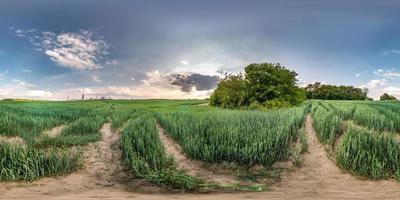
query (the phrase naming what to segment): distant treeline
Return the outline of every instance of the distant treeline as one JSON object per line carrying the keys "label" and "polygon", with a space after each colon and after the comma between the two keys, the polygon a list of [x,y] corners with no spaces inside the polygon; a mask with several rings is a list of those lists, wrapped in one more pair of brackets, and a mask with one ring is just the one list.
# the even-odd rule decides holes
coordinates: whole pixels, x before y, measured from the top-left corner
{"label": "distant treeline", "polygon": [[398,99],[394,96],[390,95],[386,93],[385,93],[381,95],[380,100],[381,101],[393,101]]}
{"label": "distant treeline", "polygon": [[317,82],[313,84],[309,84],[305,89],[307,99],[314,99],[335,100],[363,100],[370,99],[367,97],[368,89],[366,88],[362,88],[364,89],[353,87],[355,86],[338,86],[332,85],[322,84],[319,82]]}

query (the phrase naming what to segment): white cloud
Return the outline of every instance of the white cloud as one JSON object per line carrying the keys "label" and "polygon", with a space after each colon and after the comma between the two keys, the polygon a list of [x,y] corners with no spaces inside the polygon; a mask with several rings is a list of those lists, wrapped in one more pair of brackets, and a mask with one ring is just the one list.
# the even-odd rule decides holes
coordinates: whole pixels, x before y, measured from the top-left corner
{"label": "white cloud", "polygon": [[400,50],[398,49],[391,49],[393,50],[388,50],[383,53],[384,56],[386,56],[390,54],[400,54]]}
{"label": "white cloud", "polygon": [[5,80],[7,78],[5,74],[1,73],[0,74],[0,81],[3,80]]}
{"label": "white cloud", "polygon": [[27,96],[29,97],[44,98],[48,98],[52,96],[52,93],[48,91],[42,90],[29,90],[31,91],[27,91]]}
{"label": "white cloud", "polygon": [[400,72],[395,71],[394,69],[388,70],[379,69],[375,71],[374,70],[374,74],[380,76],[385,77],[383,78],[394,79],[400,79]]}
{"label": "white cloud", "polygon": [[399,87],[390,86],[385,88],[384,87],[383,92],[394,95],[400,95],[400,87]]}
{"label": "white cloud", "polygon": [[6,97],[8,95],[9,91],[5,89],[0,88],[0,97]]}
{"label": "white cloud", "polygon": [[24,82],[25,81],[14,79],[12,79],[12,83],[15,87],[19,88],[28,89],[32,89],[36,88],[36,86],[32,84]]}
{"label": "white cloud", "polygon": [[[369,89],[368,96],[373,98],[375,99],[379,99],[379,98],[383,93],[387,93],[393,95],[398,95],[399,98],[400,96],[400,87],[396,87],[393,83],[388,80],[384,78],[382,79],[374,79],[369,81],[365,84],[360,86],[360,88],[364,88],[365,87]],[[376,70],[379,72],[384,72],[384,70]]]}
{"label": "white cloud", "polygon": [[392,53],[400,54],[400,50],[396,49],[395,50],[391,50],[391,54]]}
{"label": "white cloud", "polygon": [[21,80],[13,79],[7,84],[3,85],[1,89],[0,90],[0,98],[20,98],[41,99],[48,99],[52,97],[52,93],[49,91],[43,90],[36,87],[38,86],[33,85]]}
{"label": "white cloud", "polygon": [[386,79],[374,79],[376,80],[371,80],[365,85],[369,88],[374,88],[378,86],[382,86],[386,85],[387,81]]}
{"label": "white cloud", "polygon": [[[365,71],[361,71],[355,74],[355,77],[368,76],[369,70],[363,70]],[[368,69],[372,68],[373,67],[368,67]]]}
{"label": "white cloud", "polygon": [[97,82],[95,83],[100,83],[103,81],[96,75],[92,75],[91,77],[92,81]]}
{"label": "white cloud", "polygon": [[102,68],[105,66],[118,65],[118,60],[107,58],[109,54],[108,50],[110,47],[107,43],[94,33],[86,30],[81,30],[78,32],[70,32],[57,34],[52,32],[43,32],[39,33],[33,29],[28,31],[22,30],[14,30],[17,36],[28,38],[31,44],[35,47],[34,49],[41,52],[50,57],[50,59],[59,65],[73,69],[84,70],[93,70]]}
{"label": "white cloud", "polygon": [[107,46],[104,41],[92,39],[92,33],[88,32],[82,32],[80,33],[64,33],[57,36],[55,40],[44,40],[44,42],[47,46],[46,47],[45,54],[49,56],[53,61],[63,66],[81,70],[90,69],[88,70],[102,68],[101,64],[98,61],[98,57],[104,54],[105,49],[107,49]]}
{"label": "white cloud", "polygon": [[15,30],[16,35],[19,37],[24,37],[25,35],[23,30]]}
{"label": "white cloud", "polygon": [[23,69],[23,72],[27,73],[31,73],[33,71],[30,69]]}

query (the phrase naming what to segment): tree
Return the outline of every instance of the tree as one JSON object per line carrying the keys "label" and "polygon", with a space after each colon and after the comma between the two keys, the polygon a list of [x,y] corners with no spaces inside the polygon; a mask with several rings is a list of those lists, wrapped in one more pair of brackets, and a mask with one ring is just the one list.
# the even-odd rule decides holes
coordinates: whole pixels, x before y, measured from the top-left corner
{"label": "tree", "polygon": [[322,84],[319,82],[317,82],[313,84],[309,84],[305,89],[306,91],[306,95],[307,99],[315,99],[336,100],[365,100],[367,99],[368,89],[366,88],[360,89],[362,88],[358,88],[351,86],[339,86]]}
{"label": "tree", "polygon": [[397,100],[397,98],[393,96],[386,93],[385,93],[381,95],[380,100],[381,101],[393,100]]}
{"label": "tree", "polygon": [[250,64],[245,69],[245,74],[233,75],[228,75],[223,79],[220,82],[210,98],[210,105],[233,108],[244,107],[265,107],[269,108],[276,107],[285,107],[298,104],[305,100],[306,97],[303,89],[299,88],[297,85],[297,78],[296,80],[297,73],[289,70],[279,64],[267,63],[263,63],[259,64]]}
{"label": "tree", "polygon": [[245,75],[246,81],[248,85],[250,102],[256,101],[262,103],[267,101],[276,99],[276,100],[289,102],[290,105],[295,105],[305,100],[303,91],[297,86],[297,80],[296,78],[297,74],[295,71],[291,71],[281,66],[278,62],[277,64],[271,63],[262,63],[260,64],[251,64],[245,68]]}
{"label": "tree", "polygon": [[210,105],[223,107],[226,108],[232,108],[239,107],[245,104],[246,104],[246,84],[242,74],[238,74],[240,75],[226,75],[224,79],[220,80],[218,84],[217,88],[210,97]]}

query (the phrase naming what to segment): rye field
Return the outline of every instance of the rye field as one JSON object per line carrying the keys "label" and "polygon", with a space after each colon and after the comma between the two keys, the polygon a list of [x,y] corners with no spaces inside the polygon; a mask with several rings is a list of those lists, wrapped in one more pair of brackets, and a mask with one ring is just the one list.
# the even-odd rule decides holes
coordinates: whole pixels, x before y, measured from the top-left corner
{"label": "rye field", "polygon": [[[283,179],[289,179],[286,174],[299,173],[308,166],[311,154],[316,151],[316,145],[321,145],[323,153],[340,173],[363,180],[385,179],[394,182],[400,179],[400,103],[390,101],[386,102],[348,101],[324,101],[314,100],[308,101],[297,107],[264,111],[222,109],[208,106],[206,100],[110,100],[55,102],[42,101],[0,101],[0,181],[6,183],[39,181],[44,178],[58,178],[81,172],[101,159],[101,165],[120,166],[114,169],[95,168],[112,178],[112,183],[105,182],[111,186],[119,184],[129,177],[130,181],[143,181],[155,188],[159,187],[166,191],[196,192],[219,191],[267,191],[266,195]],[[112,154],[98,157],[89,155],[96,150],[99,155],[105,152]],[[118,170],[124,173],[121,177],[110,173]],[[316,142],[311,141],[313,134],[317,137]],[[114,138],[115,143],[111,143],[109,138]]]}

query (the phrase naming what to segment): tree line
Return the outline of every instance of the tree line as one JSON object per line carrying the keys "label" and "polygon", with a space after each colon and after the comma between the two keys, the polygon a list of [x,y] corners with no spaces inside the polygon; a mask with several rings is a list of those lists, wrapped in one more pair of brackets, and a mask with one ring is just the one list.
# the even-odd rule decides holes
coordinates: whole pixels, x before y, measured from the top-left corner
{"label": "tree line", "polygon": [[367,99],[368,89],[366,88],[359,88],[352,86],[338,86],[334,85],[322,84],[319,82],[315,82],[317,83],[307,85],[305,88],[306,95],[307,99],[314,99],[335,100],[365,100]]}
{"label": "tree line", "polygon": [[[341,100],[373,100],[367,96],[368,92],[368,88],[359,88],[352,86],[340,86],[325,84],[318,82],[310,84],[303,88],[298,86],[297,73],[282,66],[278,63],[254,63],[245,67],[244,73],[234,74],[226,74],[224,78],[220,80],[216,88],[210,97],[209,105],[227,108],[245,108],[256,109],[288,107],[300,104],[306,99]],[[380,100],[396,100],[395,97],[385,93],[381,96]]]}

